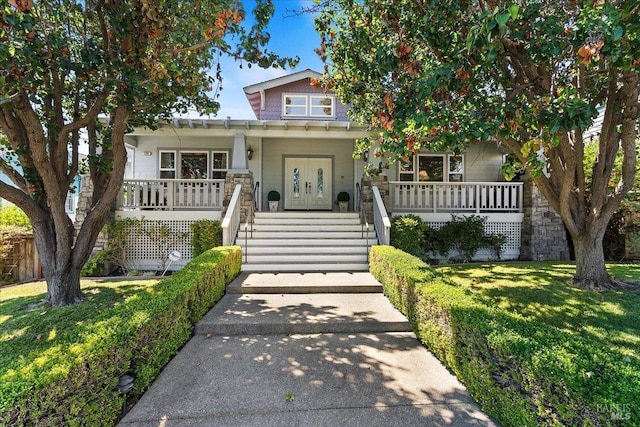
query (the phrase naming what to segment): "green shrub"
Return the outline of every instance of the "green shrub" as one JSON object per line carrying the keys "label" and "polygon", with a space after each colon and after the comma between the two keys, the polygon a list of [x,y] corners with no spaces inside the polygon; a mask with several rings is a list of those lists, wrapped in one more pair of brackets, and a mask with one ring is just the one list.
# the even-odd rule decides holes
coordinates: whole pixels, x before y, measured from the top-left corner
{"label": "green shrub", "polygon": [[[209,251],[193,259],[181,270],[144,292],[138,292],[119,303],[104,309],[91,318],[79,323],[75,332],[46,351],[19,355],[0,371],[0,425],[77,426],[113,425],[119,414],[123,398],[113,389],[119,376],[129,371],[135,378],[134,389],[130,395],[133,400],[139,398],[169,361],[190,337],[195,324],[222,296],[226,285],[239,273],[241,265],[241,252],[239,247],[221,247]],[[73,310],[75,307],[64,307],[41,314],[52,315],[59,310]]]}
{"label": "green shrub", "polygon": [[456,250],[461,261],[470,262],[480,248],[489,248],[496,254],[496,258],[500,259],[501,247],[508,239],[503,235],[485,234],[484,226],[487,218],[474,215],[466,216],[452,215],[452,219],[439,229],[432,228],[417,215],[393,217],[391,233],[391,244],[395,247],[413,255],[425,258],[432,254],[437,254],[443,257],[449,257],[452,250]]}
{"label": "green shrub", "polygon": [[408,215],[393,217],[391,225],[391,240],[394,246],[408,253],[418,256],[422,255],[422,250],[424,243],[423,234],[421,231],[424,224],[421,218],[416,215]]}
{"label": "green shrub", "polygon": [[222,229],[220,221],[208,220],[200,220],[191,224],[190,227],[192,235],[191,240],[192,256],[194,257],[199,255],[209,249],[222,245]]}
{"label": "green shrub", "polygon": [[7,206],[0,207],[0,226],[15,226],[24,228],[28,230],[32,230],[32,226],[29,219],[25,213],[19,208],[16,206],[11,205]]}
{"label": "green shrub", "polygon": [[[417,335],[427,348],[449,367],[466,386],[470,393],[482,406],[485,411],[506,426],[570,425],[595,426],[639,425],[632,420],[640,420],[640,408],[636,399],[640,394],[640,360],[606,348],[588,338],[572,335],[556,328],[489,305],[473,296],[469,291],[439,275],[422,261],[397,249],[386,246],[374,246],[370,255],[370,272],[382,283],[385,295],[410,321]],[[621,420],[616,420],[614,414],[618,408],[622,408]]]}

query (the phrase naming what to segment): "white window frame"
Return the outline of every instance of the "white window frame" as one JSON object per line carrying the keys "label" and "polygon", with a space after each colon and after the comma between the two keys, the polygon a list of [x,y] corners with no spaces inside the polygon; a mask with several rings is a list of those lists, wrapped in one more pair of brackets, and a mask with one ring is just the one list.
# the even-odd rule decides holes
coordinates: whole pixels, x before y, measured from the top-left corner
{"label": "white window frame", "polygon": [[[307,95],[293,94],[283,94],[282,101],[282,115],[286,117],[307,117],[309,113],[309,103]],[[299,108],[304,108],[304,114],[295,114],[287,113],[287,106]],[[286,102],[287,98],[296,99],[303,99],[304,103],[300,105],[297,104],[293,105],[287,105]]]}
{"label": "white window frame", "polygon": [[[335,97],[328,95],[309,95],[309,113],[310,117],[323,118],[335,118]],[[323,114],[313,114],[314,108],[331,108],[331,115]],[[322,99],[320,100],[329,99],[330,101],[330,105],[323,105],[321,106],[317,105],[313,105],[313,99]]]}
{"label": "white window frame", "polygon": [[[172,179],[170,178],[161,178],[162,172],[169,172],[169,171],[173,172],[173,179],[177,178],[178,166],[178,152],[175,150],[158,150],[158,177],[162,179]],[[162,154],[169,153],[173,155],[174,164],[173,168],[162,168]]]}
{"label": "white window frame", "polygon": [[[225,172],[225,176],[227,171],[228,173],[229,167],[229,162],[230,152],[226,150],[212,150],[210,153],[210,163],[211,167],[210,172],[211,172],[210,176],[213,177],[215,171],[216,172]],[[226,164],[224,169],[216,168],[214,168],[214,158],[215,154],[225,154],[226,156]]]}
{"label": "white window frame", "polygon": [[[466,174],[465,171],[465,158],[464,154],[443,153],[428,153],[418,153],[413,156],[411,164],[406,167],[399,163],[398,164],[398,180],[408,182],[412,181],[415,182],[464,182]],[[428,157],[439,157],[443,159],[443,181],[420,181],[418,176],[419,172],[419,156]],[[450,161],[452,157],[461,157],[461,171],[451,170],[451,166]],[[461,181],[451,181],[450,176],[461,175]],[[406,178],[411,177],[411,180]]]}
{"label": "white window frame", "polygon": [[206,154],[206,161],[207,163],[205,169],[206,174],[205,178],[193,178],[196,179],[207,179],[210,175],[210,166],[211,168],[210,154],[209,150],[192,150],[187,149],[179,151],[179,169],[178,167],[180,179],[193,179],[191,178],[182,178],[183,173],[182,168],[183,164],[182,163],[184,154]]}

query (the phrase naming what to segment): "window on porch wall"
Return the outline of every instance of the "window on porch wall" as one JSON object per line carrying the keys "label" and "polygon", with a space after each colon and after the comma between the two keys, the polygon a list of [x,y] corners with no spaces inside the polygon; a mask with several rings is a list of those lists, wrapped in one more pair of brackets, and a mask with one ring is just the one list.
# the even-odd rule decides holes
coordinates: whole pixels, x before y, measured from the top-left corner
{"label": "window on porch wall", "polygon": [[400,164],[399,171],[399,181],[441,182],[460,182],[464,181],[464,159],[463,155],[446,154],[418,154],[409,162]]}

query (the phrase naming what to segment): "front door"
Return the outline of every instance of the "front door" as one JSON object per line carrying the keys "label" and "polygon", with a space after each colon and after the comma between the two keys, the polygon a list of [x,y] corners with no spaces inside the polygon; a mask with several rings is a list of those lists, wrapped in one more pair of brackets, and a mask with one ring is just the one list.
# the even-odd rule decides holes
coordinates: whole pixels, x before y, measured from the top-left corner
{"label": "front door", "polygon": [[332,210],[332,158],[296,158],[290,157],[285,159],[285,185],[284,208],[292,210]]}

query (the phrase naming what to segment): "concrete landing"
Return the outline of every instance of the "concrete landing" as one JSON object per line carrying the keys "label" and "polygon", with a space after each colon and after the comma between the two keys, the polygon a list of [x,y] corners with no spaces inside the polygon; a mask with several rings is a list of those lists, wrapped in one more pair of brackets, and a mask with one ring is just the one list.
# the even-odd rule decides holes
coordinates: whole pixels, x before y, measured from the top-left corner
{"label": "concrete landing", "polygon": [[391,305],[386,297],[379,293],[352,294],[316,293],[312,294],[229,294],[212,308],[196,327],[195,334],[205,334],[209,333],[227,335],[252,334],[280,334],[366,332],[412,332],[411,326],[405,317]]}
{"label": "concrete landing", "polygon": [[227,293],[285,293],[290,294],[313,293],[363,293],[382,292],[382,286],[369,272],[303,273],[262,273],[242,272],[232,283],[227,286]]}

